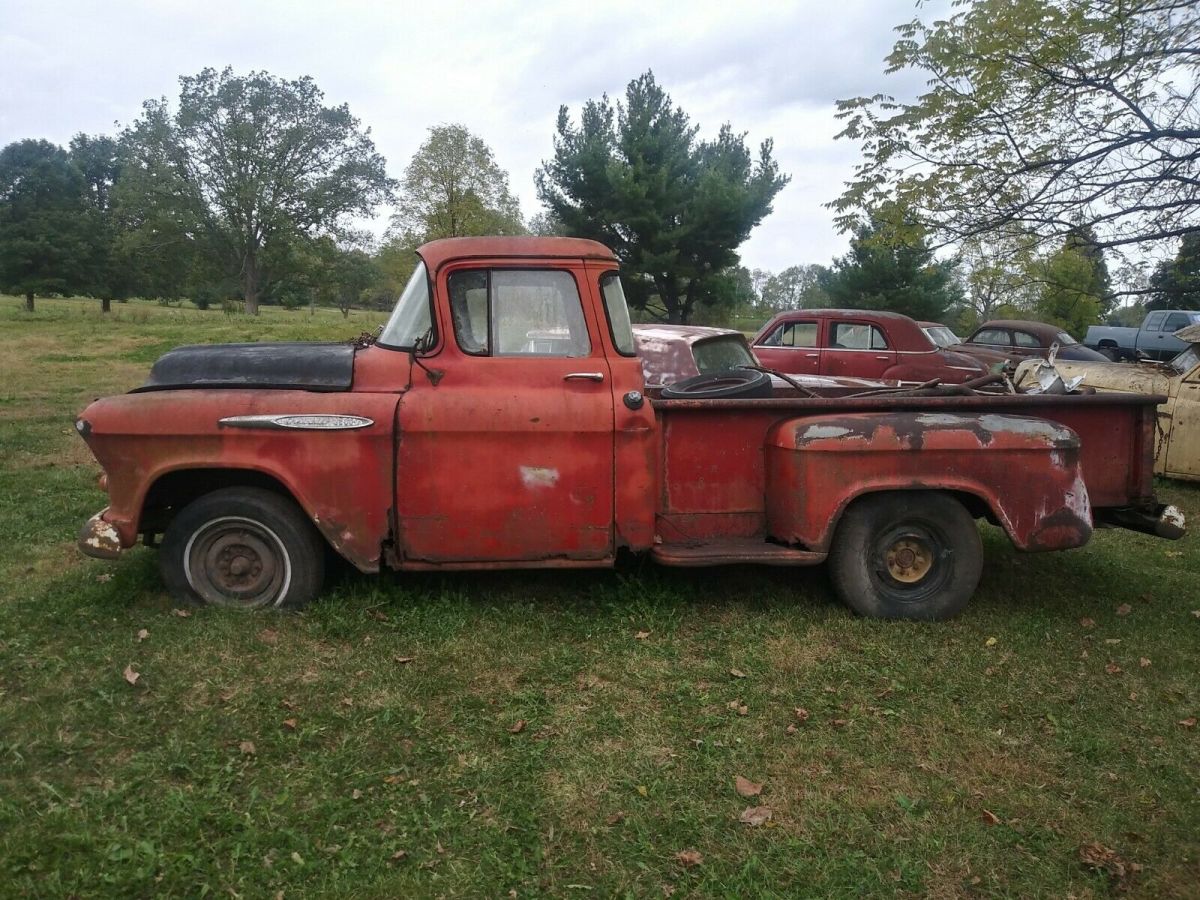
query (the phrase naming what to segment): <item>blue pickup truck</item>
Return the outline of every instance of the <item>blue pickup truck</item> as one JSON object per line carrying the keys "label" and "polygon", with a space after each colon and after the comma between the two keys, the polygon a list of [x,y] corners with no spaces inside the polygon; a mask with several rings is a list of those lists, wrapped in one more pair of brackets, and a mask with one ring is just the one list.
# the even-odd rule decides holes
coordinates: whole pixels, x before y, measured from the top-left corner
{"label": "blue pickup truck", "polygon": [[1174,336],[1176,332],[1191,325],[1200,324],[1200,311],[1174,310],[1158,310],[1147,314],[1140,328],[1105,326],[1093,326],[1088,329],[1083,342],[1087,346],[1107,355],[1112,360],[1146,358],[1158,360],[1168,360],[1189,347],[1189,343]]}

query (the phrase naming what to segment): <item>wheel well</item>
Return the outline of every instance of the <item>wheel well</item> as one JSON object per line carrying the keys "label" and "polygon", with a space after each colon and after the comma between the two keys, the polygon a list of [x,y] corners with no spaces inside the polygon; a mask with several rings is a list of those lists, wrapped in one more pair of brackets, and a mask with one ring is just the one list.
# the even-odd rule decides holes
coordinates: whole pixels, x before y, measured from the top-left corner
{"label": "wheel well", "polygon": [[[915,486],[911,490],[941,493],[951,497],[959,502],[967,511],[972,518],[984,520],[993,525],[998,525],[999,521],[987,501],[977,495],[965,491],[939,488],[932,486]],[[911,489],[886,489],[865,492],[857,495],[843,508],[842,515],[852,506],[861,500],[891,493],[907,493]]]}
{"label": "wheel well", "polygon": [[276,477],[260,472],[246,469],[200,468],[171,471],[159,477],[148,489],[143,502],[139,528],[144,533],[155,533],[163,531],[178,511],[199,497],[220,489],[232,487],[252,487],[264,489],[294,500],[289,490]]}

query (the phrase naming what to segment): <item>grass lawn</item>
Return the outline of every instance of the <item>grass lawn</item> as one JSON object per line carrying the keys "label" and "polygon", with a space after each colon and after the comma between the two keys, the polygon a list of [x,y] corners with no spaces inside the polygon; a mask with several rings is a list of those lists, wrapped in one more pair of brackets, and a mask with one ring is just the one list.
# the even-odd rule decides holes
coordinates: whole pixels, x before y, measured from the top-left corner
{"label": "grass lawn", "polygon": [[[73,546],[78,525],[104,503],[90,456],[71,424],[88,399],[137,385],[156,356],[175,344],[218,340],[352,338],[383,316],[265,309],[261,319],[129,303],[102,317],[95,301],[41,301],[31,316],[16,298],[1,298],[0,314],[0,896],[55,896],[687,896],[1198,896],[1200,877],[1200,547],[1117,531],[1100,532],[1085,550],[1045,555],[1017,555],[998,531],[986,526],[983,585],[963,616],[941,625],[856,620],[834,601],[824,570],[723,569],[368,577],[339,573],[322,600],[301,615],[178,612],[158,581],[154,551],[139,548],[113,564],[83,558]],[[1161,496],[1200,517],[1200,488],[1161,481]],[[749,806],[769,806],[772,818],[756,828],[738,820]],[[738,796],[735,776],[763,785],[757,797]]]}

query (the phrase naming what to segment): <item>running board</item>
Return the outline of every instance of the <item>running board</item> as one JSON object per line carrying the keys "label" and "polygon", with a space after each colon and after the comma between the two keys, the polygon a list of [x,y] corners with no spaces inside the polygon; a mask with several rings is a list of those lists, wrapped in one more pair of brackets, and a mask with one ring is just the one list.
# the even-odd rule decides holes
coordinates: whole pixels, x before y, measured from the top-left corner
{"label": "running board", "polygon": [[777,566],[808,566],[822,563],[827,558],[827,553],[802,550],[765,542],[758,538],[728,538],[704,542],[664,544],[654,546],[650,554],[658,563],[669,566],[690,567],[701,567],[740,564],[757,564]]}

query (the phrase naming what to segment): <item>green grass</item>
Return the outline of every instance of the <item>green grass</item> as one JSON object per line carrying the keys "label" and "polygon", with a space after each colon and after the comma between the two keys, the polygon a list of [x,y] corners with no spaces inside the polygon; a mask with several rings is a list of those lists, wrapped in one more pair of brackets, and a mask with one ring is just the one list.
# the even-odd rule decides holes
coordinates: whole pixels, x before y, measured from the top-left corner
{"label": "green grass", "polygon": [[[1200,880],[1200,731],[1177,723],[1200,714],[1200,552],[1193,537],[1173,544],[1117,530],[1100,533],[1083,551],[1021,556],[994,529],[984,528],[987,563],[979,594],[959,620],[934,626],[856,620],[835,603],[823,571],[738,568],[690,573],[646,566],[631,573],[524,573],[334,578],[324,598],[302,615],[239,615],[203,609],[181,618],[159,584],[154,552],[139,548],[113,564],[84,559],[73,547],[78,524],[103,504],[90,460],[70,423],[89,398],[137,385],[156,354],[175,344],[210,340],[351,338],[380,317],[266,310],[260,320],[129,303],[104,318],[90,301],[40,301],[33,316],[10,297],[0,300],[0,807],[0,896],[507,896],[836,896],[1194,896]],[[1097,841],[1127,862],[1123,880],[1085,866],[1079,851]],[[1198,515],[1200,489],[1163,481],[1161,496]],[[745,807],[769,805],[774,818],[758,829],[737,822]],[[736,774],[765,784],[761,797],[746,801],[732,787]],[[696,849],[704,862],[685,868],[675,855]]]}

